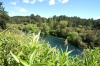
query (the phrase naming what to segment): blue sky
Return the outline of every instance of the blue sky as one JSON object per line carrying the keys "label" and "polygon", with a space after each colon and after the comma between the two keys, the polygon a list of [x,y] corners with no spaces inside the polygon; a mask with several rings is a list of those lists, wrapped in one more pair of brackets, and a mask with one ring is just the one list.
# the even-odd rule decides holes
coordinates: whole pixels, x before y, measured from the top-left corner
{"label": "blue sky", "polygon": [[4,6],[6,11],[8,12],[9,16],[17,16],[22,15],[20,16],[24,15],[22,16],[28,16],[33,13],[34,15],[38,15],[37,14],[43,17],[48,17],[46,18],[51,17],[54,15],[58,15],[57,16],[61,15],[65,15],[70,17],[75,16],[77,16],[83,18],[92,18],[96,19],[100,18],[100,0],[0,0],[2,3],[3,1],[3,6]]}

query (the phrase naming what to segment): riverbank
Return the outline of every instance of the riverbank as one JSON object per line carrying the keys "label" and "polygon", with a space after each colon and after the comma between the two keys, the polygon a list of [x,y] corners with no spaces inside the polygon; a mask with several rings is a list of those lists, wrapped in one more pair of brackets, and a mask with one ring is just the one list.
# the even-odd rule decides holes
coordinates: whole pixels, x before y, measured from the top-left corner
{"label": "riverbank", "polygon": [[[65,32],[61,31],[63,32],[56,30],[58,29],[50,29],[46,27],[44,29],[42,25],[40,28],[37,24],[24,24],[26,25],[22,24],[7,24],[7,28],[9,28],[9,30],[15,30],[13,31],[17,32],[17,30],[24,31],[22,32],[29,33],[30,34],[35,32],[36,34],[40,29],[41,31],[41,35],[50,35],[60,37],[66,39],[67,39],[68,43],[72,44],[74,46],[79,47],[84,49],[89,48],[93,48],[98,46],[99,48],[100,44],[100,39],[99,41],[100,37],[100,30],[95,29],[97,30],[92,29],[94,30],[92,30],[88,29],[82,32],[77,32],[78,27],[74,28],[76,27],[66,27],[66,30],[64,29]],[[85,29],[83,28],[81,29],[83,30]],[[10,28],[8,27],[13,26]],[[78,28],[80,29],[82,28]]]}

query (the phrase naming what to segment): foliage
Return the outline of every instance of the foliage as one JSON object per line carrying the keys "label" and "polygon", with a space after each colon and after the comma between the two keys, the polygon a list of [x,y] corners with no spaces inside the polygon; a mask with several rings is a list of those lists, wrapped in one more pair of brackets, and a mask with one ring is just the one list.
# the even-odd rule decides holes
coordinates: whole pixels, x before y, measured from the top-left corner
{"label": "foliage", "polygon": [[[12,34],[10,32],[5,33],[3,32],[3,34],[2,33],[0,33],[0,60],[1,62],[0,62],[0,65],[2,65],[3,66],[4,65],[4,66],[7,66],[11,64],[14,63],[13,60],[11,59],[11,56],[10,53],[9,53],[11,49],[13,49],[13,48],[17,48],[17,46],[19,46],[19,42],[18,42],[19,39],[22,39],[22,37],[23,35],[20,36],[16,34],[15,36],[12,31]],[[13,36],[12,35],[13,35]],[[12,62],[12,63],[11,62]]]}
{"label": "foliage", "polygon": [[36,34],[38,35],[32,34],[34,35],[30,37],[29,35],[27,36],[20,34],[7,31],[8,32],[2,33],[0,33],[0,59],[1,57],[0,61],[0,65],[3,66],[92,66],[90,65],[94,66],[98,66],[100,65],[99,60],[100,62],[99,56],[100,58],[100,48],[88,49],[86,49],[83,53],[81,57],[80,56],[72,57],[68,56],[71,51],[67,52],[68,48],[67,47],[66,52],[61,51],[56,48],[57,47],[52,47],[51,49],[51,46],[49,44],[42,40],[43,41],[38,41],[40,33]]}
{"label": "foliage", "polygon": [[94,48],[93,47],[97,46],[97,43],[99,47],[100,45],[100,43],[97,41],[100,40],[100,35],[99,30],[92,30],[94,31],[89,31],[86,33],[84,33],[80,35],[82,39],[83,42],[87,43],[88,47]]}
{"label": "foliage", "polygon": [[27,32],[28,33],[36,32],[38,29],[36,25],[26,25],[25,27],[24,25],[23,31]]}
{"label": "foliage", "polygon": [[76,38],[77,40],[78,34],[77,32],[68,32],[67,37],[68,41],[71,42],[75,42]]}
{"label": "foliage", "polygon": [[39,30],[41,30],[41,35],[52,35],[65,38],[66,39],[68,39],[68,42],[72,44],[73,45],[83,48],[87,48],[91,47],[92,48],[96,46],[100,46],[99,40],[100,38],[100,30],[94,30],[86,29],[83,27],[80,28],[78,27],[75,28],[71,27],[60,28],[60,27],[59,23],[56,27],[56,29],[50,29],[52,28],[48,26],[48,23],[43,23],[40,28],[39,26],[38,28],[37,24],[26,24],[28,25],[20,24],[9,24],[8,22],[7,27],[9,30],[12,30],[16,32],[21,30],[21,31],[26,33],[27,35],[27,33],[32,34],[30,33],[37,32]]}
{"label": "foliage", "polygon": [[1,1],[0,4],[0,28],[2,29],[6,29],[6,23],[9,19],[9,17],[6,11],[5,12],[3,5],[2,7],[3,3]]}
{"label": "foliage", "polygon": [[61,27],[61,28],[65,28],[68,24],[68,22],[66,21],[60,21],[59,23]]}
{"label": "foliage", "polygon": [[50,27],[45,23],[43,23],[41,27],[42,34],[45,35],[49,35],[50,29]]}

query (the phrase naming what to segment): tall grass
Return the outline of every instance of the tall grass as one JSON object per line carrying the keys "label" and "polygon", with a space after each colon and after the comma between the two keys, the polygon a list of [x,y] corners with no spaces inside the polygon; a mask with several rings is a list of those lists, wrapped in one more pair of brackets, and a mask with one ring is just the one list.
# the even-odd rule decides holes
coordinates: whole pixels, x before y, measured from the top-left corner
{"label": "tall grass", "polygon": [[55,47],[51,47],[48,43],[45,42],[45,40],[41,41],[38,41],[39,35],[41,33],[36,34],[38,35],[35,34],[31,36],[29,35],[27,36],[23,34],[18,33],[14,33],[13,31],[12,32],[7,31],[3,33],[0,33],[0,65],[3,66],[100,66],[100,48],[88,49],[87,49],[83,52],[83,56],[81,57],[77,56],[75,57],[71,57],[67,56],[72,52],[70,51],[68,52],[66,48],[66,52],[60,52],[60,50]]}

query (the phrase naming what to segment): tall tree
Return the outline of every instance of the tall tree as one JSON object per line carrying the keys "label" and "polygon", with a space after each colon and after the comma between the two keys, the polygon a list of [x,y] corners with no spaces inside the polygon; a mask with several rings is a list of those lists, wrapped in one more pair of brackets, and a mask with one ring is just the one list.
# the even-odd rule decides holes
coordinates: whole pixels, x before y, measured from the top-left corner
{"label": "tall tree", "polygon": [[3,5],[2,7],[3,3],[1,1],[0,4],[0,28],[5,29],[6,29],[6,23],[9,19],[9,17],[6,11],[5,12]]}

